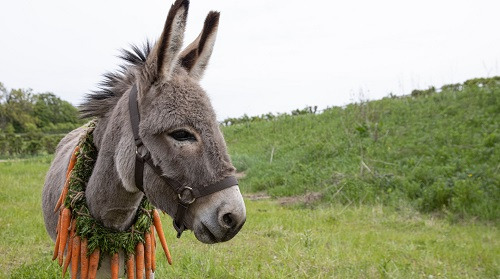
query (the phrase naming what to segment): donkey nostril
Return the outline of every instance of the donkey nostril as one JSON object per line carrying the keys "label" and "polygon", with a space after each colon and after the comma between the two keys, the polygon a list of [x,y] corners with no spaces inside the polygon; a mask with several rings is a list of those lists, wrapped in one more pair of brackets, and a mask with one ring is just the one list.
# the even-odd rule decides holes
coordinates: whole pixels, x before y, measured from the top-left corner
{"label": "donkey nostril", "polygon": [[223,221],[227,226],[232,227],[233,220],[231,216],[231,213],[226,213],[225,215],[224,213],[222,220],[223,218]]}

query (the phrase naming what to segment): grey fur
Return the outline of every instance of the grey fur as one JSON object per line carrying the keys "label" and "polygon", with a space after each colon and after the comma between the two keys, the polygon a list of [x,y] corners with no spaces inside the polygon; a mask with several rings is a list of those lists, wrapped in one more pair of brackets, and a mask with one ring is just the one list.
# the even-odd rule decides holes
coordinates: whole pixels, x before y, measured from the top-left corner
{"label": "grey fur", "polygon": [[[95,167],[86,189],[86,198],[92,216],[108,227],[123,231],[130,227],[143,194],[135,187],[134,178],[135,148],[129,116],[128,103],[129,91],[134,83],[139,87],[138,102],[141,119],[139,131],[144,143],[152,154],[153,161],[171,177],[182,183],[196,187],[203,187],[234,174],[235,170],[227,153],[226,145],[208,97],[198,83],[198,79],[191,77],[188,73],[178,62],[187,12],[187,1],[178,0],[172,7],[159,42],[150,51],[148,44],[144,53],[139,53],[135,48],[136,56],[125,56],[130,63],[124,67],[122,73],[108,74],[105,92],[99,92],[89,98],[82,108],[83,115],[98,117],[98,122],[94,132],[94,142],[99,152]],[[245,220],[245,209],[239,190],[230,188],[218,193],[198,199],[188,211],[185,222],[189,230],[193,228],[198,239],[209,243],[228,240],[238,232]],[[47,175],[43,192],[43,210],[46,228],[52,239],[56,238],[57,213],[52,212],[61,192],[69,159],[72,151],[80,138],[85,132],[84,128],[79,128],[66,135],[57,148],[54,160]],[[148,167],[146,167],[144,189],[146,195],[153,205],[166,212],[171,216],[175,215],[177,198],[171,188]],[[168,134],[179,129],[184,129],[195,135],[197,141],[177,141]],[[220,225],[222,209],[234,215],[238,224],[230,228]],[[173,41],[166,42],[162,50],[159,46],[165,33],[175,34],[170,36]],[[163,65],[158,65],[158,55],[169,58]],[[207,227],[217,239],[207,240],[206,233]],[[214,39],[206,47],[212,49]],[[175,24],[169,23],[171,17]]]}

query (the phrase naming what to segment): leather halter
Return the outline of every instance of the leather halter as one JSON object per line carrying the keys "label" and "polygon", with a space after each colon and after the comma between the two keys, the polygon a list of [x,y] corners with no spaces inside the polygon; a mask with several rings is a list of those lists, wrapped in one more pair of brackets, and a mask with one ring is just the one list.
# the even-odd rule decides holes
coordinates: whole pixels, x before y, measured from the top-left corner
{"label": "leather halter", "polygon": [[[130,91],[129,100],[129,112],[136,148],[135,177],[135,183],[137,188],[144,193],[143,183],[144,177],[144,163],[147,163],[155,172],[158,175],[173,189],[178,196],[178,202],[176,214],[174,218],[173,225],[177,233],[177,238],[180,238],[181,234],[186,228],[183,222],[184,217],[190,204],[191,204],[198,198],[212,194],[238,184],[237,179],[233,176],[229,176],[215,183],[199,189],[195,187],[184,185],[173,179],[165,175],[160,166],[155,165],[151,158],[151,155],[149,151],[142,141],[139,135],[139,127],[140,117],[138,109],[137,96],[138,90],[135,84]],[[145,151],[143,156],[138,149],[142,147]]]}

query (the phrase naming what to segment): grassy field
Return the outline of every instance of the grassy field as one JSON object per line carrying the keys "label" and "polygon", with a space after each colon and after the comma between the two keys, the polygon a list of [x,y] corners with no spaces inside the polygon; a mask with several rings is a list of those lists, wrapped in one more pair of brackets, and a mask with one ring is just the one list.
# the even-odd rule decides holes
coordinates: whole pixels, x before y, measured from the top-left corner
{"label": "grassy field", "polygon": [[[163,256],[158,250],[159,267],[156,278],[498,278],[500,274],[500,237],[498,226],[471,221],[452,223],[445,219],[421,213],[404,204],[397,207],[388,207],[381,204],[366,205],[355,203],[348,205],[323,203],[308,205],[280,205],[279,200],[270,199],[254,200],[250,197],[246,199],[247,209],[247,222],[237,237],[227,243],[212,245],[200,244],[190,232],[177,241],[174,230],[166,225],[167,239],[174,258],[174,267],[167,266]],[[39,157],[34,159],[0,162],[0,255],[0,278],[60,278],[60,269],[51,260],[52,243],[45,231],[40,207],[42,183],[52,157]],[[165,217],[164,224],[170,224],[169,218]]]}
{"label": "grassy field", "polygon": [[[414,91],[411,96],[393,96],[370,102],[362,100],[344,107],[334,107],[319,113],[300,114],[245,118],[223,130],[234,165],[244,176],[239,186],[247,196],[247,222],[237,237],[229,242],[217,245],[202,245],[189,233],[178,241],[170,225],[165,227],[175,263],[173,267],[166,266],[163,256],[158,252],[160,263],[156,278],[500,278],[500,77],[470,80],[462,84],[448,85],[437,91],[433,89]],[[52,156],[0,162],[0,278],[60,278],[59,267],[50,261],[52,244],[44,229],[40,204],[43,181]],[[171,224],[170,219],[165,216],[164,224]],[[259,195],[267,198],[258,200]]]}

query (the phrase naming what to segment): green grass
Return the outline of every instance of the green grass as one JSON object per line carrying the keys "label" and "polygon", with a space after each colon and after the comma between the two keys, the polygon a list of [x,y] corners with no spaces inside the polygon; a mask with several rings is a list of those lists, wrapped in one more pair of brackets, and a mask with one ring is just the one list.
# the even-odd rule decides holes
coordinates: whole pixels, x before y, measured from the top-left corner
{"label": "green grass", "polygon": [[0,252],[2,260],[0,262],[0,272],[8,271],[14,267],[32,259],[33,255],[41,253],[51,248],[50,247],[43,223],[43,219],[41,209],[41,189],[46,172],[48,169],[51,157],[42,157],[44,158],[4,162],[0,163]]}
{"label": "green grass", "polygon": [[[230,242],[214,245],[200,244],[191,233],[185,234],[180,240],[176,239],[168,217],[164,217],[165,230],[174,260],[174,266],[167,266],[161,251],[157,250],[159,262],[156,278],[384,278],[435,278],[498,278],[500,271],[499,255],[500,251],[498,226],[472,222],[452,223],[445,219],[418,212],[403,204],[398,209],[380,204],[371,205],[355,204],[345,206],[338,203],[309,206],[282,206],[274,200],[255,201],[247,199],[247,222],[240,233]],[[32,159],[0,163],[0,265],[0,278],[60,278],[60,268],[51,261],[52,242],[46,234],[41,213],[41,192],[44,176],[49,166],[50,156]]]}
{"label": "green grass", "polygon": [[415,208],[422,212],[438,212],[456,220],[476,218],[487,221],[497,221],[500,217],[500,114],[500,83],[492,78],[490,83],[481,86],[471,83],[461,89],[457,86],[440,92],[416,97],[389,97],[375,101],[362,101],[344,107],[333,107],[321,113],[296,116],[284,115],[269,121],[252,121],[227,127],[223,130],[236,168],[248,174],[241,184],[244,191],[265,191],[274,197],[300,195],[310,191],[321,192],[326,203],[330,202],[375,204],[380,202],[390,206],[398,204],[401,199],[407,201]]}
{"label": "green grass", "polygon": [[[243,192],[265,192],[275,198],[301,195],[313,191],[321,200],[311,203],[282,206],[279,199],[259,200],[247,199],[247,222],[240,233],[231,242],[214,245],[200,244],[190,232],[177,241],[170,218],[163,217],[168,240],[175,262],[174,267],[166,266],[164,256],[158,250],[159,265],[156,278],[496,278],[500,278],[500,229],[500,86],[497,79],[469,81],[465,84],[449,86],[441,92],[417,91],[420,96],[390,97],[371,102],[361,101],[343,108],[333,107],[321,113],[294,116],[282,115],[270,121],[248,118],[248,122],[223,128],[234,165],[247,176],[239,182]],[[0,278],[60,278],[60,268],[50,260],[53,246],[45,230],[41,210],[41,192],[44,178],[52,156],[6,161],[0,163]]]}

